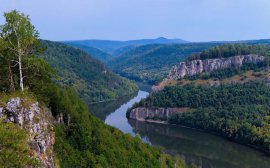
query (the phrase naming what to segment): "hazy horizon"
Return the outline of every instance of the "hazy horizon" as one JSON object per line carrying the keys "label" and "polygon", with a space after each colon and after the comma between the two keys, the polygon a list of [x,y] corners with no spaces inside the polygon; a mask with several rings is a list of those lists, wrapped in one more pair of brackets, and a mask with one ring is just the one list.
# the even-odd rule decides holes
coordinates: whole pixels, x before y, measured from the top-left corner
{"label": "hazy horizon", "polygon": [[2,5],[0,7],[1,16],[0,17],[0,24],[4,23],[3,13],[15,9],[30,15],[31,20],[40,32],[41,38],[54,41],[95,39],[124,41],[142,39],[153,39],[159,37],[163,37],[173,39],[181,39],[193,42],[218,41],[233,41],[242,40],[265,39],[270,38],[270,22],[268,22],[270,15],[269,9],[270,5],[270,0],[200,0],[150,0],[146,1],[140,0],[133,0],[129,1],[121,0],[68,0],[70,1],[61,0],[55,1],[51,0],[41,1],[29,0],[25,1],[21,0],[0,0]]}
{"label": "hazy horizon", "polygon": [[[230,42],[241,41],[258,40],[267,40],[269,39],[270,41],[270,38],[265,38],[253,39],[249,39],[233,40],[218,40],[202,41],[189,41],[185,39],[179,38],[175,38],[159,37],[154,37],[152,38],[148,38],[132,39],[121,40],[115,39],[90,39],[92,38],[86,39],[81,39],[65,40],[51,40],[54,41],[60,41],[64,42],[73,41],[83,41],[92,40],[109,41],[116,41],[123,42],[128,41],[145,40],[149,40],[161,38],[165,38],[171,40],[183,40],[187,42],[194,43],[199,43],[203,42],[201,43],[208,42]],[[48,39],[43,39],[46,40],[50,40]]]}

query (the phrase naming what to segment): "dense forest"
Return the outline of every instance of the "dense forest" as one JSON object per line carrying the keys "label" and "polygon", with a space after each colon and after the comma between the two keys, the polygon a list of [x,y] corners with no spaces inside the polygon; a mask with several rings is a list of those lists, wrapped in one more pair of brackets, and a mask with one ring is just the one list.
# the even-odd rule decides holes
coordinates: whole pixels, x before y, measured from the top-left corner
{"label": "dense forest", "polygon": [[224,45],[218,46],[203,51],[199,53],[194,54],[189,57],[188,56],[188,60],[192,60],[199,59],[203,60],[205,59],[222,58],[240,55],[255,54],[266,56],[269,56],[270,54],[270,49],[269,45],[259,45],[241,44],[228,44]]}
{"label": "dense forest", "polygon": [[[270,88],[264,81],[267,77],[268,72],[269,60],[268,58],[270,49],[268,45],[227,44],[226,44],[221,46],[216,46],[204,51],[199,54],[192,55],[188,60],[228,57],[237,55],[256,54],[262,55],[267,57],[265,62],[257,64],[250,64],[246,63],[240,68],[232,67],[230,68],[217,70],[209,74],[204,73],[193,76],[188,76],[183,79],[180,79],[174,84],[167,86],[162,90],[158,92],[153,92],[149,97],[134,105],[133,108],[141,106],[146,107],[171,107],[190,108],[189,112],[178,114],[170,118],[168,122],[172,124],[177,124],[208,130],[216,133],[235,141],[246,144],[250,144],[262,150],[270,151],[269,113],[270,109]],[[230,80],[229,84],[220,82],[217,86],[212,86],[200,84],[204,80],[209,79],[214,81],[223,80]],[[237,78],[229,78],[238,75],[240,79],[244,81],[244,78],[249,78],[254,80],[248,80],[244,82],[237,81]],[[254,77],[244,75],[248,70]],[[182,84],[187,81],[192,81],[188,83]],[[255,80],[260,78],[264,80]]]}
{"label": "dense forest", "polygon": [[[184,163],[180,160],[176,160],[168,155],[162,153],[157,149],[143,143],[138,136],[134,138],[130,135],[126,135],[117,129],[106,125],[90,113],[87,106],[79,97],[74,89],[66,86],[61,86],[53,80],[58,78],[57,74],[46,61],[36,55],[41,55],[42,50],[38,36],[38,32],[30,22],[29,17],[17,11],[13,11],[9,13],[5,13],[6,23],[1,27],[0,64],[0,81],[1,87],[0,100],[0,104],[5,102],[10,97],[16,96],[27,97],[36,100],[50,108],[53,116],[64,115],[64,123],[55,123],[54,129],[56,134],[56,140],[54,148],[56,163],[59,167],[158,167],[185,167]],[[27,134],[23,130],[12,123],[4,123],[0,122],[0,151],[0,164],[8,167],[35,166],[39,165],[35,161],[27,156],[30,149],[26,146],[27,142]],[[55,44],[55,54],[62,54],[57,51],[66,49],[66,48],[57,43],[43,42],[49,45]],[[75,63],[79,63],[83,61],[74,56],[74,63],[69,68],[76,67]],[[67,49],[65,54],[69,53],[74,51]],[[69,62],[62,62],[65,66]],[[54,61],[60,61],[57,57]],[[57,65],[61,62],[53,62]],[[58,50],[57,46],[61,47]]]}
{"label": "dense forest", "polygon": [[109,60],[113,59],[113,56],[112,55],[102,51],[101,49],[100,51],[100,49],[89,46],[86,45],[69,42],[66,42],[64,43],[73,47],[78,48],[84,51],[88,54],[104,63],[108,62]]}
{"label": "dense forest", "polygon": [[184,60],[188,56],[193,53],[201,52],[206,49],[219,44],[213,43],[190,43],[188,44],[158,44],[146,45],[134,48],[123,53],[123,54],[108,62],[109,67],[115,72],[119,74],[128,78],[133,79],[137,81],[152,84],[154,84],[161,81],[167,74],[173,65],[177,62]]}
{"label": "dense forest", "polygon": [[169,39],[162,37],[158,37],[160,38],[152,39],[147,39],[131,40],[125,41],[105,40],[82,40],[68,41],[64,41],[64,43],[81,48],[88,47],[93,47],[103,51],[104,52],[110,54],[114,56],[118,56],[120,52],[119,51],[123,50],[127,51],[126,49],[128,48],[132,48],[144,45],[153,44],[178,44],[187,43],[187,41],[180,39]]}
{"label": "dense forest", "polygon": [[270,88],[264,84],[260,83],[250,82],[251,83],[242,84],[222,85],[218,87],[210,87],[210,88],[199,86],[190,85],[182,86],[174,86],[166,87],[161,91],[153,94],[133,107],[141,106],[148,107],[186,107],[190,108],[192,112],[179,114],[173,117],[169,121],[169,123],[176,124],[205,129],[216,132],[226,137],[239,142],[253,145],[263,150],[270,151],[270,134],[269,130],[270,126],[269,124],[270,108]]}
{"label": "dense forest", "polygon": [[60,77],[56,79],[61,85],[73,87],[82,98],[88,103],[112,100],[131,94],[135,93],[138,89],[136,84],[111,72],[105,65],[96,59],[93,58],[81,50],[66,45],[61,43],[48,41],[42,41],[42,46],[46,51],[38,55],[46,60],[57,70]]}
{"label": "dense forest", "polygon": [[[237,55],[254,53],[264,55],[269,55],[269,47],[257,44],[270,45],[270,40],[250,40],[242,41],[220,42],[215,42],[195,43],[178,40],[161,38],[155,39],[126,41],[122,42],[120,41],[98,40],[68,41],[65,43],[82,49],[91,55],[95,56],[100,60],[104,62],[115,72],[125,77],[141,82],[151,84],[155,84],[161,81],[167,74],[172,66],[177,62],[187,59],[191,60],[194,59],[202,59],[224,57]],[[92,48],[97,48],[103,52],[103,53],[98,52]],[[204,50],[214,46],[217,46],[208,50]],[[110,58],[105,55],[110,55]]]}

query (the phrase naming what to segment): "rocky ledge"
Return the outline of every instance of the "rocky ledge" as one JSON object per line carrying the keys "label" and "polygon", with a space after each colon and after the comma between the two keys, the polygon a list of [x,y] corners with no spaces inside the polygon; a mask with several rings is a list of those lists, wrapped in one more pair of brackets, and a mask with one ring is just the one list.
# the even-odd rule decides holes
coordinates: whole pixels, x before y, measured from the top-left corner
{"label": "rocky ledge", "polygon": [[152,91],[156,92],[161,90],[164,88],[164,84],[173,81],[180,79],[182,79],[187,76],[192,76],[203,73],[210,73],[216,70],[230,68],[241,68],[241,66],[245,63],[249,63],[256,64],[261,63],[265,61],[265,57],[257,55],[251,54],[247,55],[234,56],[225,58],[208,59],[204,60],[194,60],[185,62],[181,62],[173,67],[170,71],[168,75],[162,82],[157,85],[152,86]]}
{"label": "rocky ledge", "polygon": [[210,73],[214,71],[219,69],[223,69],[233,67],[240,68],[243,64],[244,63],[253,63],[255,64],[263,62],[266,58],[263,56],[255,55],[251,54],[249,55],[244,55],[236,56],[225,58],[210,59],[202,60],[194,60],[186,62],[181,62],[177,65],[174,66],[165,80],[175,80],[183,78],[186,76],[193,76],[202,73]]}
{"label": "rocky ledge", "polygon": [[159,121],[158,120],[166,121],[171,117],[174,115],[181,113],[187,112],[191,110],[187,108],[153,108],[139,107],[131,110],[128,117],[132,119],[141,120],[139,121],[144,121],[151,120],[151,121],[155,120]]}
{"label": "rocky ledge", "polygon": [[51,168],[55,168],[55,163],[53,157],[53,145],[55,141],[55,135],[53,131],[53,123],[54,121],[52,116],[50,110],[45,107],[40,108],[39,103],[37,102],[33,102],[29,100],[16,97],[17,98],[12,98],[8,101],[6,105],[0,107],[0,118],[4,118],[4,122],[12,122],[18,124],[21,128],[26,130],[29,134],[28,143],[32,150],[31,157],[35,157],[43,163],[42,167]]}

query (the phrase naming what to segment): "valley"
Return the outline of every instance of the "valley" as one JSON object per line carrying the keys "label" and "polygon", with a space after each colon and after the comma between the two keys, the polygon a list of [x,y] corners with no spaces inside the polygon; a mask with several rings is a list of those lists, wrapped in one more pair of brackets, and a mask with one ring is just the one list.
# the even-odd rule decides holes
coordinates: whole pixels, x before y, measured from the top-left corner
{"label": "valley", "polygon": [[147,143],[159,148],[167,153],[175,156],[178,155],[182,157],[190,165],[194,164],[202,168],[216,167],[225,168],[229,167],[236,168],[248,167],[253,168],[261,167],[262,168],[267,168],[270,163],[270,160],[267,154],[260,152],[249,147],[232,142],[218,136],[202,131],[175,125],[168,125],[145,122],[126,118],[126,111],[136,102],[138,102],[142,99],[147,97],[148,92],[143,91],[139,91],[135,97],[126,99],[124,103],[120,100],[109,103],[110,104],[115,104],[119,103],[118,107],[105,109],[101,107],[95,109],[94,113],[98,114],[107,110],[107,114],[105,118],[102,118],[106,123],[119,129],[123,132],[131,134],[133,136],[139,135],[143,142]]}
{"label": "valley", "polygon": [[54,68],[55,68],[59,76],[55,79],[60,85],[74,88],[84,101],[90,104],[92,103],[109,101],[117,99],[121,97],[131,95],[135,93],[138,89],[135,83],[120,76],[114,73],[105,65],[103,63],[89,55],[85,52],[79,49],[74,48],[61,43],[48,41],[42,41],[42,45],[45,49],[44,53],[39,56],[45,59]]}
{"label": "valley", "polygon": [[[113,108],[102,108],[103,104],[93,106],[96,116],[100,113],[105,114],[101,117],[106,123],[134,136],[139,134],[143,142],[159,147],[163,151],[172,155],[180,155],[190,165],[194,164],[200,167],[241,167],[245,166],[256,167],[260,163],[260,167],[267,167],[268,157],[264,152],[268,153],[269,148],[268,143],[269,136],[268,129],[268,101],[269,66],[268,59],[270,49],[268,45],[268,40],[260,40],[256,41],[247,41],[245,45],[239,42],[233,43],[225,43],[173,44],[155,44],[126,48],[126,52],[107,62],[110,68],[116,67],[115,72],[123,76],[136,81],[143,85],[147,84],[154,85],[149,95],[139,90],[138,95],[129,101],[120,101],[118,106],[114,105]],[[204,148],[202,144],[195,145],[197,139],[189,139],[190,143],[182,139],[183,132],[208,137],[205,141],[217,140],[216,144],[223,144],[224,150],[219,147],[204,147],[211,149],[198,155],[198,148]],[[212,158],[210,153],[215,152],[214,149],[231,152],[231,145],[236,148],[235,161],[221,153],[215,153],[216,158]],[[254,160],[249,160],[248,155],[238,159],[240,153],[248,149]],[[173,148],[168,144],[169,140],[173,141]],[[191,129],[193,128],[207,131],[205,132]],[[256,149],[252,149],[243,145],[251,146]],[[207,134],[210,132],[216,135],[215,136]],[[129,74],[124,72],[125,67]],[[185,129],[181,126],[191,127]],[[137,76],[137,71],[142,74]],[[116,105],[118,101],[112,101]],[[218,135],[225,138],[216,137]],[[185,148],[190,149],[185,152]],[[110,102],[105,104],[109,106]]]}
{"label": "valley", "polygon": [[[197,128],[212,132],[242,144],[250,145],[265,152],[269,152],[269,126],[268,122],[269,110],[269,91],[268,80],[269,76],[268,67],[269,46],[255,46],[239,44],[226,44],[226,45],[215,47],[204,51],[197,55],[193,55],[185,62],[180,62],[178,65],[174,66],[166,78],[157,86],[153,87],[154,91],[150,96],[136,104],[129,110],[127,116],[132,119],[143,121],[165,121],[165,123],[187,126],[193,128]],[[237,56],[240,54],[251,54],[245,55]],[[265,56],[255,55],[261,54]]]}
{"label": "valley", "polygon": [[270,2],[236,1],[221,0],[217,2],[209,0],[204,2],[151,0],[147,1],[123,1],[115,0],[81,1],[37,1],[29,0],[22,2],[1,1],[0,12],[0,168],[142,168],[269,168],[270,162],[270,65],[269,12]]}

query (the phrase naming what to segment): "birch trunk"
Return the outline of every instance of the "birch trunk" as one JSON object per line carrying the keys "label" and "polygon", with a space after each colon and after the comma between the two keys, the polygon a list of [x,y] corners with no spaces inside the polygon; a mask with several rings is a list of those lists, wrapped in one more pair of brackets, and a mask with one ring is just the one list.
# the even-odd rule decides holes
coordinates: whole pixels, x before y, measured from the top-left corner
{"label": "birch trunk", "polygon": [[20,53],[19,52],[18,58],[19,56],[19,64],[18,62],[19,66],[19,70],[20,82],[20,86],[22,93],[24,90],[23,76],[22,69],[22,63],[21,58],[22,60],[21,56],[22,57]]}
{"label": "birch trunk", "polygon": [[18,57],[19,72],[20,88],[23,93],[24,89],[23,75],[22,68],[22,57],[23,55],[20,42],[20,39],[16,31],[17,30],[14,30],[15,34],[17,37],[17,41]]}

